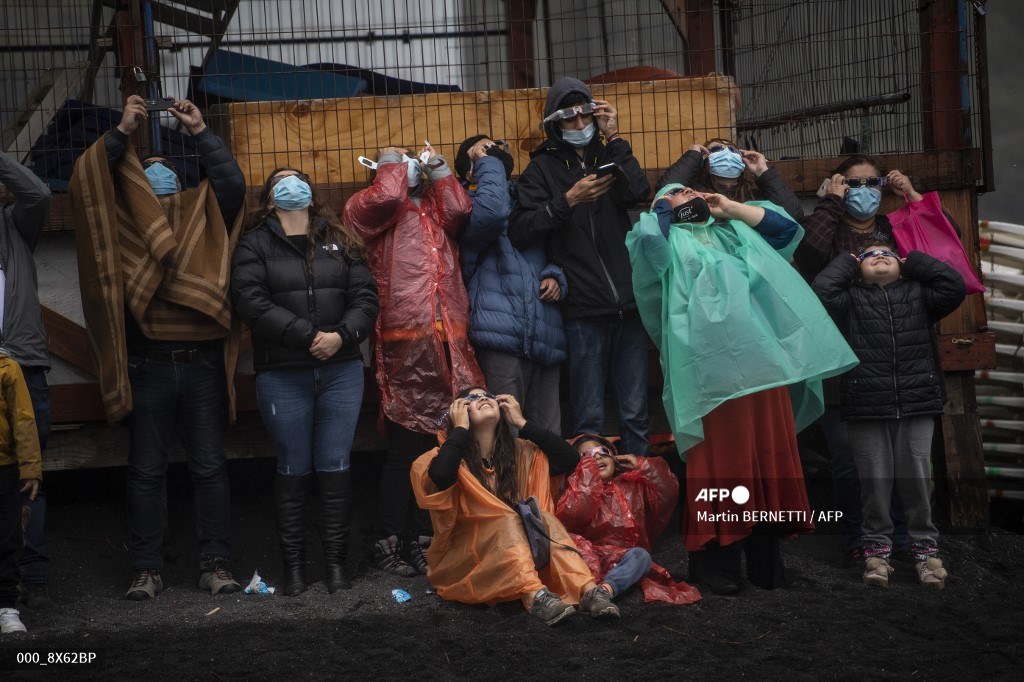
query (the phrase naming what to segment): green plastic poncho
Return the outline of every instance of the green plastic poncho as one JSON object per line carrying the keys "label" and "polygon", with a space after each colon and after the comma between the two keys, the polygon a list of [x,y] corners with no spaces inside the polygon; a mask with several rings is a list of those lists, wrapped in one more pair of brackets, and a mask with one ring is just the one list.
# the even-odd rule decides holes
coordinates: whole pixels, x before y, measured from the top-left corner
{"label": "green plastic poncho", "polygon": [[[644,212],[625,239],[632,263],[634,294],[644,325],[658,348],[664,380],[663,400],[680,454],[703,440],[702,417],[727,400],[780,386],[789,386],[797,432],[816,420],[824,411],[821,380],[847,371],[859,362],[811,289],[788,262],[804,233],[801,227],[786,246],[776,251],[752,228],[740,221],[710,219],[702,225],[674,224],[666,240],[654,211]],[[765,200],[746,203],[774,211],[792,220],[779,206]],[[679,184],[663,187],[660,196]]]}

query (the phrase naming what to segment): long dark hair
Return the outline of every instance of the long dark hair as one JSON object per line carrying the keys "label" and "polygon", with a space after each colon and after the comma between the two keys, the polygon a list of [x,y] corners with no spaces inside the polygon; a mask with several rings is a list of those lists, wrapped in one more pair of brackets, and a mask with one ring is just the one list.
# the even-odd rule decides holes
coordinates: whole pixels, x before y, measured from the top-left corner
{"label": "long dark hair", "polygon": [[[518,466],[516,440],[503,413],[499,409],[499,420],[496,427],[493,453],[491,459],[494,471],[493,488],[488,482],[476,437],[470,439],[470,455],[463,460],[471,472],[484,487],[488,489],[509,506],[513,506],[520,501],[517,472]],[[478,391],[483,387],[473,386],[461,391],[457,397],[462,399],[474,391]],[[453,429],[452,422],[449,418],[446,431],[450,435]]]}
{"label": "long dark hair", "polygon": [[[745,168],[737,178],[737,182],[730,199],[744,203],[755,199],[756,182],[749,170]],[[712,181],[709,162],[706,158],[702,166],[701,175],[697,180],[705,185],[713,192],[719,192]],[[726,138],[712,138],[704,143],[704,147],[717,143],[738,148],[734,142]]]}
{"label": "long dark hair", "polygon": [[[309,243],[309,256],[310,260],[316,246],[325,246],[328,242],[337,244],[352,261],[362,259],[364,246],[360,237],[342,223],[333,210],[322,201],[315,187],[311,183],[312,201],[309,207],[309,225],[307,234]],[[289,167],[280,167],[270,173],[259,195],[260,209],[254,213],[249,223],[248,229],[254,229],[263,223],[276,209],[268,205],[272,195],[275,177],[281,172],[286,171],[303,172],[297,169]],[[328,254],[334,255],[329,249]]]}

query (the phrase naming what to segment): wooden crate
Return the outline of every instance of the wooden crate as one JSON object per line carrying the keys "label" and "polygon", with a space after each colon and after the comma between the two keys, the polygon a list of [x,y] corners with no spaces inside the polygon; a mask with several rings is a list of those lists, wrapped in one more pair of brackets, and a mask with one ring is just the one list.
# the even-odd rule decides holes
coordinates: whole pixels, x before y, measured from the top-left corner
{"label": "wooden crate", "polygon": [[[284,166],[299,168],[310,175],[313,183],[324,187],[367,183],[370,171],[356,162],[360,154],[375,160],[381,147],[396,145],[418,150],[426,139],[452,163],[461,141],[482,132],[506,139],[515,158],[517,175],[529,163],[529,153],[545,139],[541,130],[542,111],[547,88],[278,102],[238,103],[213,107],[210,113],[211,123],[231,150],[251,186],[261,186],[272,170]],[[735,121],[732,79],[714,76],[592,86],[595,98],[607,99],[618,109],[620,132],[631,144],[643,168],[662,170],[675,161],[689,146],[716,137],[733,137]]]}

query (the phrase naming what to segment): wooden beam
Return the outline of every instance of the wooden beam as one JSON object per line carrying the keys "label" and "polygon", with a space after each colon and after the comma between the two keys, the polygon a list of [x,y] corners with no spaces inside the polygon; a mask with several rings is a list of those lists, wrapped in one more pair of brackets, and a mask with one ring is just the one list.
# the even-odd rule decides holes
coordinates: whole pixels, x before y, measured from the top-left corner
{"label": "wooden beam", "polygon": [[961,0],[919,0],[919,22],[921,34],[921,100],[923,107],[923,148],[927,150],[950,149],[961,149],[967,146],[965,135],[965,121],[962,96],[962,79],[966,74],[965,56],[961,54],[961,30],[959,18]]}
{"label": "wooden beam", "polygon": [[687,0],[685,4],[685,24],[687,32],[686,38],[687,42],[686,49],[688,76],[704,76],[717,71],[715,50],[716,46],[714,24],[714,0]]}
{"label": "wooden beam", "polygon": [[660,0],[662,5],[676,29],[678,34],[684,41],[688,41],[687,34],[687,24],[686,20],[687,0]]}
{"label": "wooden beam", "polygon": [[941,419],[941,433],[934,438],[933,458],[937,498],[954,530],[981,532],[986,539],[989,533],[989,503],[983,457],[980,422],[978,417],[973,372],[946,376],[945,384],[947,397],[944,414]]}
{"label": "wooden beam", "polygon": [[41,305],[42,316],[49,344],[49,350],[58,357],[70,363],[78,369],[95,376],[96,372],[86,329],[45,305]]}
{"label": "wooden beam", "polygon": [[506,5],[506,16],[509,29],[509,61],[511,88],[515,89],[536,87],[533,35],[536,16],[536,0],[507,0]]}
{"label": "wooden beam", "polygon": [[26,106],[18,113],[13,122],[3,133],[3,149],[21,164],[27,159],[34,143],[54,118],[57,112],[70,97],[88,71],[89,63],[84,61],[65,67],[61,67],[47,70],[36,87],[30,95]]}

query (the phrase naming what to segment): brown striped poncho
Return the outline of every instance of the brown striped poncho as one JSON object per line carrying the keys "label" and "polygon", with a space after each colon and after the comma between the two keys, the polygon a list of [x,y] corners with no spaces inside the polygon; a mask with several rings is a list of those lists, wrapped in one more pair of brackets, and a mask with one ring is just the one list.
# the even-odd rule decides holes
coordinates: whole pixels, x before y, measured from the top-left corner
{"label": "brown striped poncho", "polygon": [[244,211],[240,211],[229,236],[214,192],[205,180],[198,188],[159,198],[154,193],[132,146],[113,170],[109,167],[103,137],[76,162],[69,189],[77,223],[76,237],[80,287],[86,325],[108,421],[113,423],[127,416],[133,409],[127,366],[124,314],[126,304],[145,336],[153,339],[192,342],[223,338],[230,420],[234,420],[235,409],[234,372],[239,348],[240,326],[232,317],[228,294],[230,254],[237,240]]}

